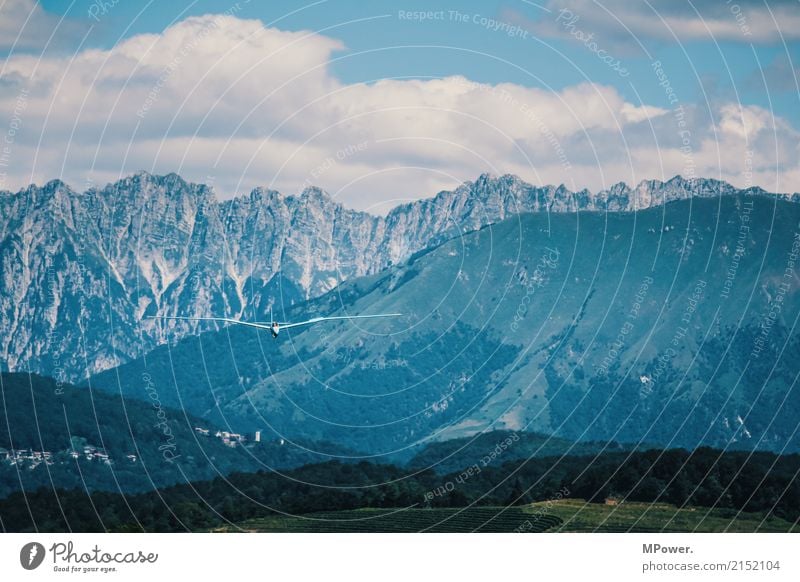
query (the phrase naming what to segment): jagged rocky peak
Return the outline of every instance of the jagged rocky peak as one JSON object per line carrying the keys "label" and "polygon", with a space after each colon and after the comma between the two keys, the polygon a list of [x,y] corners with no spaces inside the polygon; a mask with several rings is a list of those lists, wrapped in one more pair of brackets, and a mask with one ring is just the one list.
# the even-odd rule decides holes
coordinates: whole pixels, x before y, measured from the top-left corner
{"label": "jagged rocky peak", "polygon": [[55,179],[46,183],[40,187],[33,184],[15,194],[7,193],[16,198],[22,198],[30,208],[34,208],[55,203],[61,203],[65,197],[69,197],[75,194],[73,190],[65,183],[59,179]]}
{"label": "jagged rocky peak", "polygon": [[14,330],[0,345],[0,366],[53,374],[55,367],[74,380],[145,353],[161,342],[174,341],[201,329],[194,323],[142,319],[144,315],[243,315],[264,318],[275,299],[286,305],[323,294],[349,278],[371,274],[453,236],[526,212],[633,211],[691,196],[708,196],[738,192],[724,181],[676,178],[666,181],[644,181],[632,189],[622,182],[598,193],[572,192],[564,186],[532,186],[516,176],[483,174],[448,191],[396,207],[383,217],[346,208],[318,187],[289,196],[262,187],[227,201],[217,201],[211,186],[188,182],[177,174],[155,175],[142,171],[110,184],[78,193],[59,180],[0,196],[0,328]]}
{"label": "jagged rocky peak", "polygon": [[278,201],[282,201],[286,198],[279,191],[261,187],[255,187],[249,194],[249,200],[252,202],[258,202],[265,201],[268,203]]}
{"label": "jagged rocky peak", "polygon": [[303,189],[300,195],[300,200],[313,200],[328,203],[334,203],[333,199],[324,191],[320,188],[315,186],[310,186]]}

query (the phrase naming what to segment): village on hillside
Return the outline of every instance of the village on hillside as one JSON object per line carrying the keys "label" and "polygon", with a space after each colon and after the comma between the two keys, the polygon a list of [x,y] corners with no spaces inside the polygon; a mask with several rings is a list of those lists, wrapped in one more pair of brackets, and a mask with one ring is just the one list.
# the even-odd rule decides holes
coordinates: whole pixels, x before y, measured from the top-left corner
{"label": "village on hillside", "polygon": [[[43,464],[47,466],[65,462],[69,460],[95,462],[110,465],[119,462],[134,464],[139,461],[139,456],[133,452],[125,454],[122,459],[113,459],[104,448],[88,444],[74,443],[72,448],[54,452],[33,450],[29,448],[11,449],[0,447],[0,463],[21,468],[34,469]],[[194,432],[199,436],[218,439],[225,445],[232,448],[239,446],[254,445],[263,441],[261,431],[256,431],[250,435],[201,427],[194,427]],[[283,446],[284,440],[279,438],[279,444]],[[76,441],[86,441],[78,436]]]}

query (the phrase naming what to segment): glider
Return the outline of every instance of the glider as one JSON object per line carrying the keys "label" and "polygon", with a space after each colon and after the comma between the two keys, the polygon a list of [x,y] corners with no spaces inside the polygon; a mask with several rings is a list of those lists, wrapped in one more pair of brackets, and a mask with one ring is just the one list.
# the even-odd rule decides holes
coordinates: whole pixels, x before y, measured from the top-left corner
{"label": "glider", "polygon": [[273,321],[269,323],[263,322],[249,322],[231,318],[215,317],[198,317],[176,316],[147,316],[147,318],[154,319],[167,319],[180,320],[203,321],[215,321],[242,325],[269,330],[274,338],[277,338],[280,330],[309,325],[325,321],[388,317],[396,317],[402,315],[398,313],[392,313],[390,314],[358,315],[323,317],[316,317],[306,321],[291,323],[282,323]]}

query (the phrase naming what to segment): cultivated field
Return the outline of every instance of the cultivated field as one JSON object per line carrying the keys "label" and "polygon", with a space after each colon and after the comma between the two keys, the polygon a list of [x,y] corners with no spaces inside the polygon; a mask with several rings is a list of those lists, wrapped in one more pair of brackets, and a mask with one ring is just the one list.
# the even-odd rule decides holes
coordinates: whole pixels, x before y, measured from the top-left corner
{"label": "cultivated field", "polygon": [[587,503],[582,500],[566,499],[508,508],[501,507],[378,509],[363,509],[314,513],[301,516],[272,516],[248,520],[216,531],[297,532],[398,532],[493,532],[497,533],[578,532],[785,532],[792,531],[793,524],[779,518],[750,513],[740,513],[724,509],[712,509],[696,507],[680,509],[669,504],[624,503],[613,505]]}

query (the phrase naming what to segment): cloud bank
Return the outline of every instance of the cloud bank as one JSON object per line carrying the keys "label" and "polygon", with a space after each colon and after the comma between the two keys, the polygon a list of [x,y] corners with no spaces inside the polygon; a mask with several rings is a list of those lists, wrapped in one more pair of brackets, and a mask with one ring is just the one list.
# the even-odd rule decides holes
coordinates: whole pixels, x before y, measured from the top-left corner
{"label": "cloud bank", "polygon": [[343,84],[333,73],[331,63],[347,49],[337,39],[307,31],[288,32],[228,14],[187,18],[159,34],[143,34],[125,39],[109,50],[87,49],[71,55],[11,55],[0,64],[0,148],[0,188],[13,189],[59,177],[79,189],[143,170],[156,173],[177,172],[188,179],[212,184],[222,198],[241,193],[259,184],[293,194],[312,184],[322,187],[350,206],[379,212],[401,201],[427,196],[485,172],[513,173],[532,183],[564,183],[573,188],[603,188],[615,182],[691,175],[721,178],[741,186],[753,183],[777,191],[800,191],[799,134],[790,124],[759,107],[720,102],[708,110],[677,102],[668,108],[626,101],[614,87],[588,82],[554,91],[508,83],[485,85],[457,76],[429,80],[385,79],[370,83]]}
{"label": "cloud bank", "polygon": [[[529,28],[540,35],[567,38],[570,32],[563,24],[570,21],[614,44],[648,44],[652,40],[671,42],[712,41],[727,41],[771,44],[800,39],[800,13],[796,0],[729,0],[708,1],[674,0],[646,0],[639,2],[620,0],[547,0],[540,3],[540,10],[536,11],[540,18],[528,23]],[[521,14],[510,9],[508,15]]]}

